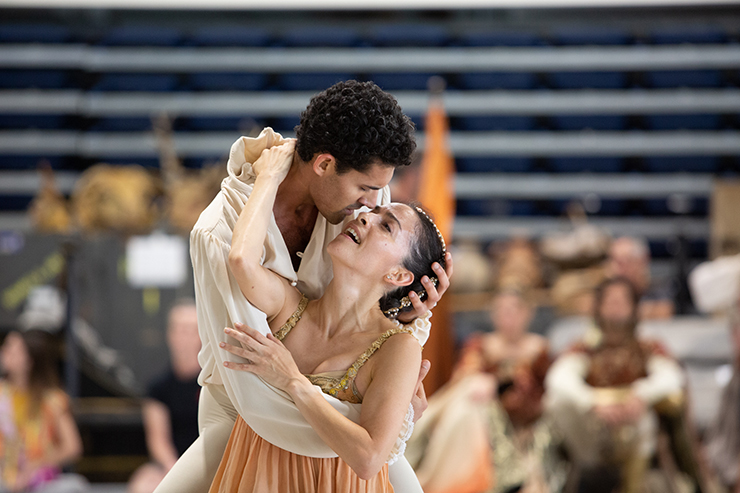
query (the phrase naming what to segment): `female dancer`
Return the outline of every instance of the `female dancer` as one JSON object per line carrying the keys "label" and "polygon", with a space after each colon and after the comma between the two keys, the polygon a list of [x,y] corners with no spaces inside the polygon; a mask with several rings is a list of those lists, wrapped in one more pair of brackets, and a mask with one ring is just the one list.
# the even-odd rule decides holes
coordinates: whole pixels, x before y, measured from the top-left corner
{"label": "female dancer", "polygon": [[[266,337],[244,325],[242,333],[229,328],[225,331],[242,345],[221,344],[224,349],[246,359],[245,363],[225,362],[228,368],[253,372],[290,396],[314,430],[340,457],[324,459],[304,457],[279,449],[254,433],[241,418],[237,420],[211,491],[235,492],[268,491],[391,491],[386,464],[404,423],[421,362],[421,347],[410,331],[391,320],[409,306],[408,293],[413,290],[422,295],[421,277],[434,275],[430,265],[436,261],[444,266],[445,244],[435,225],[423,211],[400,203],[359,215],[326,249],[333,262],[334,277],[321,298],[310,302],[285,279],[260,265],[262,247],[276,192],[290,165],[293,147],[292,143],[266,150],[253,168],[257,176],[252,194],[234,229],[229,263],[246,299],[265,313],[273,333]],[[314,386],[345,401],[362,404],[359,425],[341,415],[323,399]]]}

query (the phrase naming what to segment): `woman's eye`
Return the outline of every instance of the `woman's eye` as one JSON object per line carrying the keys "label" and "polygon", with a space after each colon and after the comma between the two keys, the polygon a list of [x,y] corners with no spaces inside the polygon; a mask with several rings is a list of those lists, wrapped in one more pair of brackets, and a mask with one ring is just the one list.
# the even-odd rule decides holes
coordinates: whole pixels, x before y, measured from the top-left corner
{"label": "woman's eye", "polygon": [[388,223],[382,223],[382,225],[390,234],[391,230],[391,229]]}

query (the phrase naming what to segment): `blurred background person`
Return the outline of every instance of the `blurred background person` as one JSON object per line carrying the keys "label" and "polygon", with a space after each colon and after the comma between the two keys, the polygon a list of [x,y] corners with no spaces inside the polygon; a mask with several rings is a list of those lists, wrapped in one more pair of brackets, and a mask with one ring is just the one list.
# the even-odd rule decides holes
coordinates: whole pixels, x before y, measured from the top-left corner
{"label": "blurred background person", "polygon": [[128,489],[129,493],[149,493],[153,491],[182,454],[198,436],[197,410],[200,387],[196,381],[200,370],[197,358],[201,345],[198,329],[195,301],[191,299],[184,299],[177,302],[169,312],[167,331],[167,342],[169,350],[171,367],[150,385],[142,410],[147,448],[152,460],[135,471],[129,482]]}
{"label": "blurred background person", "polygon": [[615,239],[610,245],[606,262],[606,269],[608,278],[624,277],[632,283],[639,297],[639,315],[641,320],[658,319],[667,319],[672,317],[676,311],[672,294],[668,285],[653,282],[650,269],[650,250],[647,242],[638,238],[625,236]]}
{"label": "blurred background person", "polygon": [[450,383],[437,392],[429,401],[429,407],[417,424],[415,433],[409,443],[407,454],[426,492],[454,491],[459,492],[490,491],[559,492],[565,480],[565,471],[557,456],[557,444],[553,437],[548,420],[543,418],[542,400],[544,391],[544,379],[550,362],[547,342],[542,336],[528,332],[534,309],[521,291],[510,288],[497,294],[491,304],[490,314],[495,330],[491,333],[474,335],[468,340]]}
{"label": "blurred background person", "polygon": [[706,453],[711,467],[718,477],[720,481],[728,490],[736,493],[740,492],[740,330],[740,299],[730,314],[730,329],[731,339],[734,356],[732,376],[722,394],[721,402],[714,421],[707,432],[706,445]]}
{"label": "blurred background person", "polygon": [[25,332],[12,332],[7,335],[0,351],[0,362],[4,376],[0,383],[0,491],[22,492],[29,491],[48,493],[73,493],[87,491],[87,482],[79,475],[62,473],[62,468],[73,463],[82,455],[82,443],[76,424],[70,411],[69,398],[59,386],[55,356],[50,334],[36,329]]}
{"label": "blurred background person", "polygon": [[[619,491],[626,493],[643,491],[649,462],[655,452],[658,427],[657,416],[653,409],[659,402],[681,396],[685,378],[682,369],[657,342],[640,339],[636,333],[639,295],[628,279],[619,277],[603,282],[596,291],[594,321],[596,329],[554,362],[546,378],[549,408],[562,433],[566,446],[581,478],[579,491],[610,492],[619,484]],[[610,485],[609,471],[616,480]]]}

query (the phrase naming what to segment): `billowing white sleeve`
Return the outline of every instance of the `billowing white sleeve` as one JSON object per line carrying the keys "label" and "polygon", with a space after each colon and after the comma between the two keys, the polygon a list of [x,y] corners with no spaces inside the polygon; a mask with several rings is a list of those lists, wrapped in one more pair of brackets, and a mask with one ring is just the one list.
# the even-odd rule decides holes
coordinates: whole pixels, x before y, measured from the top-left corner
{"label": "billowing white sleeve", "polygon": [[684,373],[678,363],[671,359],[663,356],[652,356],[648,359],[647,366],[647,377],[639,379],[632,384],[633,392],[644,402],[649,405],[653,405],[667,397],[681,392],[683,388],[685,377]]}
{"label": "billowing white sleeve", "polygon": [[[264,314],[250,304],[242,294],[228,267],[229,246],[206,231],[193,230],[190,243],[192,264],[193,264],[199,328],[203,345],[199,359],[203,368],[213,368],[211,375],[201,375],[201,383],[222,383],[231,401],[246,423],[261,437],[282,449],[301,455],[313,457],[337,457],[336,453],[325,444],[305,419],[287,394],[269,385],[251,373],[226,369],[223,365],[225,359],[237,361],[239,358],[219,348],[219,343],[228,339],[222,330],[238,321],[244,323],[265,334],[270,331]],[[358,421],[360,406],[347,403],[324,394],[316,387],[317,391],[338,411],[354,421]]]}
{"label": "billowing white sleeve", "polygon": [[588,359],[586,355],[573,353],[560,356],[553,364],[547,374],[545,382],[548,400],[552,405],[567,404],[572,405],[582,412],[590,410],[594,406],[595,398],[592,388],[585,381],[585,377],[588,367]]}

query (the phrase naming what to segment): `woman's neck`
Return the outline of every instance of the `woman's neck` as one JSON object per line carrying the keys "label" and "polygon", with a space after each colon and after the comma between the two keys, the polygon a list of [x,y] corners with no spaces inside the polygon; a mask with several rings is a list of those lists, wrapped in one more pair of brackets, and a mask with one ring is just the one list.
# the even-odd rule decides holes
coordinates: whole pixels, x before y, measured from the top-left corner
{"label": "woman's neck", "polygon": [[8,382],[13,386],[21,390],[27,390],[29,385],[29,378],[25,375],[12,373],[8,373],[7,378]]}
{"label": "woman's neck", "polygon": [[383,296],[383,286],[379,284],[375,286],[368,286],[369,282],[367,278],[356,275],[345,276],[335,270],[334,277],[327,287],[325,293],[317,302],[316,321],[319,329],[326,333],[329,338],[341,333],[361,331],[364,327],[374,326],[374,319],[384,318],[378,306],[378,300]]}

